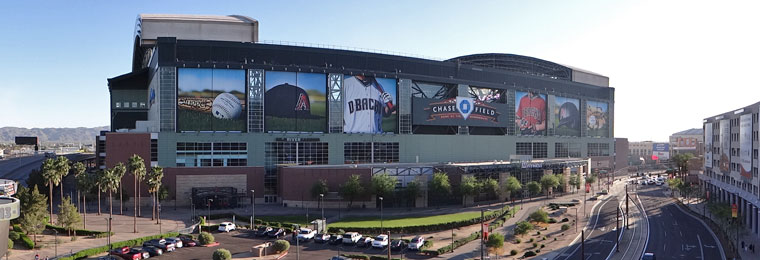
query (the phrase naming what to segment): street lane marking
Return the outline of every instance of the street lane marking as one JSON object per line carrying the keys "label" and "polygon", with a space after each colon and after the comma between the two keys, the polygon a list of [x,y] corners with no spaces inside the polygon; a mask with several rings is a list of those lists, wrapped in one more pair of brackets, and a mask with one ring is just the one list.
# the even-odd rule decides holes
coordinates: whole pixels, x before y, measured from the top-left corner
{"label": "street lane marking", "polygon": [[701,236],[697,235],[698,243],[699,241],[700,250],[700,254],[701,258],[699,259],[704,259],[704,255],[702,246],[702,242],[700,237]]}

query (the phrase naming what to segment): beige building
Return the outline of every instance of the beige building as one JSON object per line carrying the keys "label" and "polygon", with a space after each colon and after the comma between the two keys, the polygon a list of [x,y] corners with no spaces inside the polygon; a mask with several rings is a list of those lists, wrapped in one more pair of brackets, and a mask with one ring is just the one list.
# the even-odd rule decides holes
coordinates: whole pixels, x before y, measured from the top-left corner
{"label": "beige building", "polygon": [[653,144],[655,144],[651,141],[643,141],[639,142],[629,142],[628,148],[629,150],[629,156],[636,157],[636,158],[641,157],[643,157],[648,160],[651,159],[651,156],[653,152]]}
{"label": "beige building", "polygon": [[690,153],[696,157],[700,157],[704,155],[703,142],[703,129],[699,128],[695,128],[678,132],[671,135],[669,139],[670,155],[672,156],[677,154],[686,153]]}

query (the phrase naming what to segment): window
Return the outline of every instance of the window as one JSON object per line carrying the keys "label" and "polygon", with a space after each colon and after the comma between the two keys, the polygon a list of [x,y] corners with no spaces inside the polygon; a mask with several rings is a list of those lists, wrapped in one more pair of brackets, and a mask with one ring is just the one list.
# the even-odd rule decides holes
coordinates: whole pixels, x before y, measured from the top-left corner
{"label": "window", "polygon": [[519,142],[517,143],[516,144],[516,154],[519,155],[532,155],[532,143],[529,143]]}
{"label": "window", "polygon": [[278,185],[277,172],[277,165],[284,164],[315,165],[321,165],[328,164],[328,142],[298,141],[282,141],[280,142],[269,142],[265,143],[265,167],[266,173],[264,179],[265,194],[276,194]]}
{"label": "window", "polygon": [[399,162],[399,143],[395,142],[348,142],[344,144],[344,163],[349,164],[372,163],[388,163]]}
{"label": "window", "polygon": [[137,104],[139,103],[135,102],[130,103],[132,104],[132,108],[138,108],[138,105]]}
{"label": "window", "polygon": [[146,106],[145,102],[140,102],[140,108],[146,108]]}
{"label": "window", "polygon": [[129,107],[129,102],[124,102],[124,108],[129,108],[130,106]]}
{"label": "window", "polygon": [[[235,166],[246,166],[248,154],[247,149],[247,143],[237,143],[219,142],[215,143],[177,142],[177,167],[212,167]],[[155,152],[157,155],[157,148]]]}
{"label": "window", "polygon": [[609,144],[607,143],[588,143],[587,147],[588,149],[588,156],[609,156],[610,154]]}
{"label": "window", "polygon": [[115,108],[121,108],[121,102],[116,102],[115,104]]}
{"label": "window", "polygon": [[547,143],[533,143],[533,149],[532,154],[533,158],[547,158]]}
{"label": "window", "polygon": [[158,160],[158,144],[157,139],[151,139],[151,155],[150,161],[153,162],[157,162]]}
{"label": "window", "polygon": [[554,157],[557,158],[569,157],[569,153],[568,144],[566,143],[555,143],[555,153]]}

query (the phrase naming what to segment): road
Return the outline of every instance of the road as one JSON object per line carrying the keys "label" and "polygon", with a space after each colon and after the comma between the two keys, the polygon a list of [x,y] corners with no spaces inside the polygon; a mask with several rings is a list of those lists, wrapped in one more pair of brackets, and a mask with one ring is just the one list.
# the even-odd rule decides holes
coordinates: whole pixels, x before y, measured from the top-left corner
{"label": "road", "polygon": [[693,216],[684,212],[675,204],[674,200],[664,193],[664,186],[639,186],[639,196],[646,210],[650,224],[649,240],[645,252],[653,252],[660,259],[725,259],[719,248],[718,242],[709,229]]}
{"label": "road", "polygon": [[[629,185],[628,215],[628,228],[624,230],[623,235],[619,244],[619,249],[614,253],[610,259],[617,260],[640,259],[649,234],[649,223],[640,204],[635,198],[635,185]],[[624,198],[620,206],[624,213],[626,209],[626,204]],[[624,226],[622,222],[620,226]]]}
{"label": "road", "polygon": [[23,184],[22,180],[25,181],[33,169],[39,169],[42,162],[45,158],[43,155],[32,155],[34,156],[21,157],[5,159],[6,160],[0,160],[0,178],[4,179],[19,180]]}
{"label": "road", "polygon": [[[606,259],[613,248],[615,244],[616,233],[616,219],[619,202],[617,196],[610,196],[602,201],[600,205],[594,210],[595,214],[585,229],[585,245],[582,250],[580,242],[571,246],[567,251],[572,253],[563,259],[582,259],[586,260],[595,259]],[[581,258],[582,251],[584,251],[583,258]]]}

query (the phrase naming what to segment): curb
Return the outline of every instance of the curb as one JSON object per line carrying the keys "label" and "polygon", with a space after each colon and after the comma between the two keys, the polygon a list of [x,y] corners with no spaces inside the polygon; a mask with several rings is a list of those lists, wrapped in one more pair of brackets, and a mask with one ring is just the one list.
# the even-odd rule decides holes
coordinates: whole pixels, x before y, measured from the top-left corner
{"label": "curb", "polygon": [[[689,216],[697,220],[708,230],[711,235],[718,243],[717,243],[719,250],[721,253],[722,260],[726,260],[727,259],[722,244],[713,231],[703,220],[695,216],[690,212],[686,212],[682,207],[678,205],[678,202],[676,202],[676,206],[680,211]],[[689,208],[689,211],[691,211],[691,208]],[[686,205],[685,205],[683,206],[690,207]]]}

